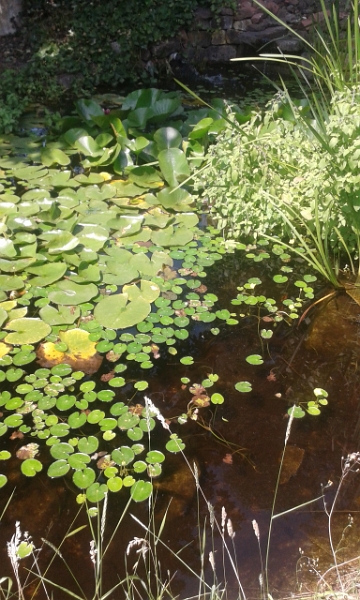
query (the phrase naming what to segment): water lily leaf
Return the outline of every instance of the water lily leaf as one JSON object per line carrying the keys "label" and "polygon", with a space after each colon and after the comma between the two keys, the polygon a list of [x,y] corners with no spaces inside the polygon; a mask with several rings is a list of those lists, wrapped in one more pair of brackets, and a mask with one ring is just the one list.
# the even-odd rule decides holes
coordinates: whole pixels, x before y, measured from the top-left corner
{"label": "water lily leaf", "polygon": [[145,459],[147,463],[155,464],[156,463],[161,463],[165,460],[165,456],[162,452],[155,450],[153,450],[148,452]]}
{"label": "water lily leaf", "polygon": [[260,356],[262,355],[255,354],[247,356],[245,360],[250,364],[255,365],[260,365],[264,362],[262,357]]}
{"label": "water lily leaf", "polygon": [[22,289],[24,286],[24,281],[19,276],[1,275],[0,276],[0,291],[10,292],[10,291]]}
{"label": "water lily leaf", "polygon": [[96,285],[92,283],[84,285],[78,284],[69,280],[63,280],[58,283],[55,289],[53,288],[48,295],[50,301],[61,305],[74,306],[88,302],[88,301],[98,294],[98,289]]}
{"label": "water lily leaf", "polygon": [[160,295],[160,289],[158,285],[154,282],[142,279],[140,282],[140,290],[138,285],[133,284],[129,285],[124,285],[123,289],[123,293],[127,293],[129,301],[134,301],[141,297],[145,300],[150,303],[154,302]]}
{"label": "water lily leaf", "polygon": [[95,452],[98,448],[99,444],[99,440],[94,436],[90,436],[86,438],[80,438],[78,445],[78,447],[79,451],[87,454],[91,454]]}
{"label": "water lily leaf", "polygon": [[108,489],[107,485],[96,482],[96,483],[91,484],[86,490],[86,497],[90,502],[97,503],[101,501],[105,498],[105,494],[107,493]]}
{"label": "water lily leaf", "polygon": [[165,149],[172,148],[179,148],[182,141],[182,137],[178,130],[172,127],[164,127],[157,130],[154,134],[154,139],[160,151]]}
{"label": "water lily leaf", "polygon": [[87,454],[81,453],[77,452],[79,453],[75,453],[68,457],[68,461],[70,466],[74,469],[76,470],[80,470],[84,469],[85,464],[88,464],[91,460],[89,455]]}
{"label": "water lily leaf", "polygon": [[109,238],[109,230],[105,228],[98,225],[90,224],[84,224],[79,232],[77,232],[76,236],[81,244],[88,248],[97,252],[102,249],[105,243]]}
{"label": "water lily leaf", "polygon": [[16,256],[16,251],[12,241],[9,239],[5,238],[1,238],[0,241],[0,256],[4,256],[8,258],[11,258]]}
{"label": "water lily leaf", "polygon": [[107,482],[107,486],[110,491],[113,492],[118,492],[123,486],[123,481],[120,477],[116,476],[115,477],[111,477]]}
{"label": "water lily leaf", "polygon": [[50,478],[60,477],[65,475],[69,472],[70,468],[70,466],[66,460],[64,459],[60,459],[51,464],[48,469],[47,473]]}
{"label": "water lily leaf", "polygon": [[115,230],[117,235],[121,237],[124,236],[128,236],[137,233],[141,228],[142,223],[144,219],[143,215],[122,215],[117,218],[110,218],[107,222],[107,226],[111,229]]}
{"label": "water lily leaf", "polygon": [[166,209],[170,209],[177,212],[188,211],[189,209],[189,205],[193,203],[194,200],[189,193],[185,190],[181,188],[174,189],[166,187],[159,192],[156,197],[158,202]]}
{"label": "water lily leaf", "polygon": [[51,333],[51,327],[40,319],[36,318],[21,318],[19,319],[14,319],[7,324],[5,328],[14,331],[14,333],[9,333],[5,338],[6,343],[17,345],[28,344],[32,344],[38,342]]}
{"label": "water lily leaf", "polygon": [[62,459],[66,459],[67,461],[68,456],[74,452],[74,447],[68,443],[64,442],[60,442],[55,444],[51,446],[50,451],[51,456],[56,459],[58,460]]}
{"label": "water lily leaf", "polygon": [[130,261],[131,266],[135,268],[139,271],[141,275],[143,275],[151,277],[155,277],[159,269],[157,265],[150,261],[150,259],[143,253],[134,254]]}
{"label": "water lily leaf", "polygon": [[41,308],[39,312],[41,319],[47,323],[52,326],[56,325],[71,324],[75,322],[80,316],[81,312],[79,308],[77,307],[59,306],[59,310],[58,310],[51,306],[47,305],[45,307]]}
{"label": "water lily leaf", "polygon": [[148,166],[133,167],[129,173],[129,181],[134,183],[139,186],[144,187],[147,189],[161,185],[164,183],[161,178],[159,173],[154,167]]}
{"label": "water lily leaf", "polygon": [[162,230],[154,231],[151,234],[151,239],[153,243],[159,246],[183,246],[192,241],[194,235],[193,232],[185,227],[180,227],[174,228],[172,225]]}
{"label": "water lily leaf", "polygon": [[48,175],[48,170],[44,169],[42,165],[38,165],[34,166],[27,166],[23,168],[13,168],[13,175],[18,179],[29,181]]}
{"label": "water lily leaf", "polygon": [[210,400],[211,398],[211,403],[216,404],[223,404],[225,399],[224,398],[222,394],[218,393],[214,393],[213,395],[212,393]]}
{"label": "water lily leaf", "polygon": [[166,448],[169,452],[176,453],[181,451],[185,449],[185,445],[182,441],[175,433],[170,436],[171,438],[168,443],[167,441]]}
{"label": "water lily leaf", "polygon": [[43,265],[35,267],[30,267],[26,270],[31,274],[36,276],[29,280],[32,285],[38,287],[45,287],[57,281],[62,278],[65,273],[67,269],[67,264],[60,262],[54,263],[47,263]]}
{"label": "water lily leaf", "polygon": [[[179,224],[187,228],[191,228],[197,226],[199,222],[199,218],[198,217],[195,213],[189,213],[183,213],[177,216],[176,219],[176,224]],[[207,266],[209,261],[206,261]]]}
{"label": "water lily leaf", "polygon": [[95,482],[96,475],[93,469],[87,467],[80,471],[75,471],[72,478],[75,485],[81,489],[85,489]]}
{"label": "water lily leaf", "polygon": [[0,359],[4,356],[8,354],[12,349],[12,347],[2,342],[0,342]]}
{"label": "water lily leaf", "polygon": [[64,166],[69,164],[71,159],[68,155],[67,155],[59,148],[46,147],[41,150],[41,161],[45,166],[50,167],[54,164],[58,164]]}
{"label": "water lily leaf", "polygon": [[58,254],[72,250],[78,246],[79,242],[78,238],[72,235],[69,231],[64,231],[59,229],[49,231],[40,235],[40,238],[47,242],[47,249],[50,254]]}
{"label": "water lily leaf", "polygon": [[6,476],[4,474],[0,474],[0,489],[6,484],[8,480]]}
{"label": "water lily leaf", "polygon": [[176,187],[181,182],[190,176],[190,169],[184,152],[178,148],[168,148],[160,152],[158,156],[159,166],[161,171],[169,186]]}
{"label": "water lily leaf", "polygon": [[8,260],[0,258],[0,271],[8,273],[15,273],[27,269],[31,264],[35,262],[36,259],[33,256],[28,258],[22,258],[15,260]]}
{"label": "water lily leaf", "polygon": [[89,340],[90,333],[84,330],[76,328],[64,332],[60,332],[59,336],[61,340],[68,348],[66,352],[60,352],[56,350],[54,343],[50,342],[44,343],[39,346],[37,350],[38,361],[41,366],[48,367],[62,363],[69,364],[72,368],[88,374],[93,374],[100,368],[103,358],[96,350],[96,343]]}
{"label": "water lily leaf", "polygon": [[42,463],[38,460],[33,458],[29,459],[25,459],[21,464],[21,470],[24,475],[28,477],[32,477],[36,475],[36,473],[41,471],[43,467]]}
{"label": "water lily leaf", "polygon": [[150,303],[141,297],[138,298],[132,302],[128,302],[128,298],[127,294],[116,294],[103,298],[96,306],[94,312],[95,317],[98,322],[105,327],[115,329],[123,329],[134,326],[144,320],[151,311]]}
{"label": "water lily leaf", "polygon": [[240,392],[242,393],[246,393],[252,391],[252,386],[250,382],[246,381],[240,381],[235,384],[235,389]]}
{"label": "water lily leaf", "polygon": [[141,502],[147,500],[151,496],[153,488],[151,482],[142,480],[137,480],[131,488],[130,493],[132,499],[136,502]]}
{"label": "water lily leaf", "polygon": [[[115,257],[106,260],[106,271],[103,275],[103,279],[104,283],[110,284],[121,285],[126,284],[139,277],[139,273],[135,266],[134,266],[128,262],[128,264],[124,264]],[[132,253],[128,253],[130,258]]]}
{"label": "water lily leaf", "polygon": [[75,105],[80,116],[87,121],[94,121],[98,124],[103,123],[103,121],[98,122],[98,118],[104,119],[105,115],[101,107],[98,103],[91,99],[81,99],[76,102]]}

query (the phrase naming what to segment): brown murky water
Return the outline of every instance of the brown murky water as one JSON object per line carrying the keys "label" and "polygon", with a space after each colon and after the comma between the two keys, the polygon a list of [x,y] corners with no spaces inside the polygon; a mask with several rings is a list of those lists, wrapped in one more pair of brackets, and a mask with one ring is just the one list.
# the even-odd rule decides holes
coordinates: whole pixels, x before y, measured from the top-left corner
{"label": "brown murky water", "polygon": [[[263,366],[252,367],[245,362],[245,357],[260,350],[256,326],[247,318],[237,326],[224,328],[217,338],[196,323],[188,352],[194,356],[195,364],[189,367],[181,366],[171,357],[157,366],[155,375],[150,379],[150,396],[167,419],[185,412],[191,397],[187,389],[182,389],[180,377],[187,375],[192,383],[199,382],[209,373],[217,373],[220,377],[215,389],[226,397],[223,406],[201,409],[199,421],[180,426],[175,421],[171,431],[178,432],[186,443],[186,454],[191,464],[196,460],[201,488],[220,522],[223,505],[232,521],[239,576],[248,597],[259,597],[259,550],[252,523],[255,518],[260,528],[262,550],[265,554],[269,520],[288,421],[287,409],[298,399],[311,399],[313,387],[324,387],[329,393],[329,404],[318,417],[309,417],[293,421],[276,500],[275,513],[280,513],[319,497],[328,481],[334,482],[324,495],[329,508],[341,475],[341,458],[358,449],[359,435],[358,391],[359,326],[357,320],[358,306],[347,296],[337,298],[319,311],[320,317],[313,325],[303,325],[290,334],[284,329],[275,336]],[[306,557],[319,559],[319,570],[326,569],[332,561],[328,540],[328,522],[322,499],[273,520],[269,564],[270,590],[276,598],[296,591],[299,581],[305,591],[315,580]],[[41,473],[33,480],[23,480],[15,469],[13,477],[14,495],[1,523],[1,575],[11,575],[5,545],[13,533],[16,519],[33,537],[37,548],[44,537],[57,547],[67,531],[88,522],[82,513],[72,528],[71,523],[77,510],[74,490],[64,486],[62,481],[50,481]],[[199,572],[198,506],[195,482],[181,456],[174,455],[167,463],[157,487],[156,520],[158,525],[172,497],[162,538],[175,552],[184,547],[181,558]],[[341,559],[353,556],[360,537],[360,476],[354,476],[345,483],[337,501],[332,523],[335,543],[339,542],[350,512],[355,521],[344,537]],[[119,529],[105,560],[104,589],[108,589],[124,575],[124,555],[127,544],[134,536],[143,537],[144,533],[128,513]],[[89,532],[87,528],[67,539],[61,549],[88,597],[92,597],[92,564],[89,557]],[[181,599],[197,593],[198,584],[166,550],[158,548],[163,571],[178,572],[172,583],[172,589]],[[111,496],[108,508],[106,538],[119,518],[126,501],[122,493]],[[57,557],[47,574],[48,578],[79,593]],[[220,294],[223,307],[234,296],[236,284],[228,283],[225,267]],[[229,568],[227,572],[229,599],[238,597],[236,579]],[[52,558],[53,550],[45,543],[39,559],[43,570]],[[233,387],[240,379],[252,382],[252,393],[240,394]],[[147,522],[147,503],[129,507],[143,522]],[[209,517],[205,501],[200,499],[200,522]],[[220,567],[221,545],[215,533],[216,561]],[[130,567],[137,557],[133,549],[128,559]],[[121,589],[109,598],[122,598],[126,595]],[[1,506],[5,505],[8,493],[2,490]],[[55,589],[53,598],[64,598],[63,593]],[[35,598],[45,598],[44,591],[40,587]],[[207,551],[211,549],[209,529]],[[300,561],[299,547],[304,554]]]}

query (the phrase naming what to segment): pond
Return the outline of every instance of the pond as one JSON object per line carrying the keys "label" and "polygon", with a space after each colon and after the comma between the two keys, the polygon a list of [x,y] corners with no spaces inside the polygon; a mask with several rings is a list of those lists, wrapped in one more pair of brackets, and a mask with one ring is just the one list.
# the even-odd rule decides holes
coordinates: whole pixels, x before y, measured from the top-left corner
{"label": "pond", "polygon": [[[94,529],[100,526],[95,509],[103,510],[104,545],[117,529],[103,563],[103,594],[124,577],[126,550],[132,539],[146,537],[138,520],[149,525],[148,498],[153,498],[155,508],[150,531],[163,531],[156,547],[166,581],[170,574],[172,594],[185,598],[198,594],[199,583],[194,573],[201,573],[201,554],[207,579],[214,581],[208,555],[212,550],[220,583],[226,579],[229,599],[239,595],[239,580],[246,596],[261,596],[259,544],[264,562],[271,514],[281,515],[272,520],[268,569],[271,593],[279,597],[297,589],[310,590],[333,559],[329,545],[329,512],[342,474],[342,458],[357,450],[359,436],[357,385],[358,322],[356,305],[347,294],[335,296],[299,324],[299,315],[321,291],[322,283],[300,263],[293,274],[291,257],[273,244],[253,246],[227,243],[196,206],[188,190],[177,185],[191,176],[186,158],[202,161],[207,142],[223,125],[224,117],[207,112],[185,117],[175,96],[149,91],[132,95],[108,116],[92,102],[78,103],[78,113],[61,124],[63,136],[42,146],[43,140],[5,135],[1,141],[3,241],[1,252],[2,382],[2,508],[2,576],[12,576],[5,545],[12,537],[16,521],[32,536],[39,553],[39,568],[48,580],[89,598],[93,596],[92,563],[89,553],[90,531],[84,501],[90,510]],[[330,521],[332,534],[342,560],[353,557],[357,539],[356,528],[347,519],[358,511],[358,485],[351,473],[342,483]],[[26,597],[47,597],[37,578],[30,576]],[[137,540],[129,550],[127,569],[130,576],[142,544]],[[78,589],[56,550],[59,546],[83,591]],[[147,165],[151,156],[159,161],[160,171]],[[222,530],[230,555],[223,559]],[[33,569],[31,556],[22,560],[21,566]],[[184,139],[191,151],[185,156],[181,144]],[[158,113],[148,111],[149,96]],[[214,510],[219,527],[211,529]],[[160,116],[172,125],[159,126]],[[147,577],[140,564],[137,573]],[[122,590],[108,596],[122,597]],[[128,508],[129,491],[133,501]]]}

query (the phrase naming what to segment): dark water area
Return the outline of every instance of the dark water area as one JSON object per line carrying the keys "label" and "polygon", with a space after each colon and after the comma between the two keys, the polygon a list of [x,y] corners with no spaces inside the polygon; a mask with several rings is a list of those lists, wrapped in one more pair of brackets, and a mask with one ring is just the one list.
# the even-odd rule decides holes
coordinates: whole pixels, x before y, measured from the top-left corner
{"label": "dark water area", "polygon": [[[183,366],[172,356],[160,360],[150,374],[148,395],[166,419],[171,419],[171,430],[180,435],[186,445],[185,453],[190,465],[196,464],[201,489],[220,523],[223,506],[232,522],[235,538],[225,540],[236,551],[238,575],[248,598],[260,598],[258,578],[260,572],[259,549],[252,523],[255,519],[260,530],[262,552],[265,556],[269,522],[289,418],[288,409],[294,402],[311,399],[313,387],[323,387],[329,392],[329,402],[316,417],[308,415],[292,423],[275,505],[275,514],[282,513],[321,496],[323,487],[332,482],[324,491],[325,497],[274,520],[271,535],[269,565],[270,590],[275,599],[297,592],[301,582],[303,593],[317,582],[309,559],[319,559],[318,569],[323,572],[332,562],[324,503],[330,508],[341,477],[342,458],[357,450],[359,443],[358,383],[359,327],[357,320],[358,306],[345,295],[318,310],[316,317],[322,324],[330,314],[333,320],[321,328],[315,324],[315,311],[308,322],[291,328],[281,324],[264,355],[264,364],[254,367],[245,362],[245,357],[261,350],[257,319],[245,317],[237,326],[222,326],[219,336],[212,335],[207,325],[195,322],[187,350],[194,358],[194,366]],[[93,569],[89,554],[91,536],[84,508],[72,526],[78,507],[71,479],[49,480],[43,471],[33,479],[23,478],[17,466],[9,475],[14,494],[1,522],[1,575],[13,577],[5,546],[15,532],[15,520],[33,537],[36,548],[42,547],[39,557],[40,567],[49,580],[80,593],[57,555],[53,563],[54,550],[43,539],[60,548],[84,591],[83,597],[92,597]],[[205,558],[206,573],[212,582],[208,557],[211,539],[208,508],[183,457],[177,454],[166,460],[163,473],[156,483],[155,527],[159,526],[170,502],[161,540],[175,552],[183,548],[180,556],[195,572],[200,573],[198,519],[202,528],[206,517],[207,536]],[[340,541],[350,513],[355,522],[343,537],[339,559],[354,558],[359,538],[360,480],[356,474],[346,480],[339,494],[331,524],[335,545]],[[134,537],[143,538],[145,533],[131,515],[148,524],[148,504],[131,504],[104,559],[104,592],[123,578],[126,547]],[[210,372],[220,375],[215,389],[225,397],[224,404],[199,410],[198,420],[180,426],[174,418],[185,412],[192,395],[179,379],[185,376],[193,383],[200,383]],[[208,273],[207,288],[219,296],[219,306],[234,311],[230,301],[236,294],[236,286],[250,275],[242,271],[242,263],[236,255],[227,257]],[[165,579],[168,570],[174,577],[171,586],[172,592],[182,599],[198,593],[198,583],[170,552],[157,545]],[[109,497],[104,540],[108,540],[127,502],[128,493],[124,490]],[[227,566],[228,598],[237,598],[239,585],[229,563],[226,559]],[[221,570],[222,543],[216,529],[214,534],[219,582],[225,580]],[[235,383],[243,380],[251,382],[253,391],[241,394],[234,389]],[[139,556],[134,547],[127,558],[129,573]],[[159,426],[154,432],[154,441],[167,439],[168,433]],[[1,489],[1,510],[6,503],[10,492]],[[62,541],[67,533],[81,526],[86,525],[84,529]],[[113,599],[126,597],[121,589],[108,596]],[[40,586],[34,597],[46,598],[44,591]],[[64,598],[64,593],[54,589],[54,598]],[[31,597],[36,587],[33,583],[26,596]],[[20,565],[30,568],[31,564],[25,560]]]}

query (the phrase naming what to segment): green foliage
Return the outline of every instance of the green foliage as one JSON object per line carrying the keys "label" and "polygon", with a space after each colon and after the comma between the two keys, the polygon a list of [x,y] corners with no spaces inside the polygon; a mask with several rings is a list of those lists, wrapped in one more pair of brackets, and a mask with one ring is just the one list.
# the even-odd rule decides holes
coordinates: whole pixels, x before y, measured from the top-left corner
{"label": "green foliage", "polygon": [[246,236],[250,241],[254,236],[268,235],[275,241],[293,240],[287,249],[300,247],[299,253],[311,266],[337,286],[337,280],[333,272],[338,257],[342,255],[343,265],[349,261],[355,273],[354,261],[358,253],[358,240],[360,231],[357,157],[359,153],[358,133],[360,125],[360,89],[355,87],[333,95],[327,120],[321,123],[321,127],[307,115],[309,101],[294,103],[287,94],[276,99],[263,116],[257,114],[239,130],[237,126],[220,133],[216,144],[209,148],[208,166],[196,175],[196,186],[204,189],[203,196],[209,199],[218,226],[225,229],[228,236],[237,238]]}

